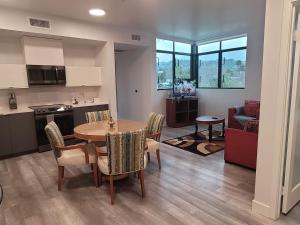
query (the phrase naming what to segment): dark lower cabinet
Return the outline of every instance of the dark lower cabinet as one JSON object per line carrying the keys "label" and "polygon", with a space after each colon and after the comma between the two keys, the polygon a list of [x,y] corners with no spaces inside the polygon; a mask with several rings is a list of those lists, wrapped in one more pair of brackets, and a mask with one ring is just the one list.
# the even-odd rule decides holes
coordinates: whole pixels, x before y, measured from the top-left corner
{"label": "dark lower cabinet", "polygon": [[0,157],[12,154],[12,146],[10,129],[9,120],[9,116],[2,116],[1,114],[0,119]]}
{"label": "dark lower cabinet", "polygon": [[0,142],[1,146],[0,151],[0,157],[4,157],[22,154],[28,152],[37,151],[37,142],[35,128],[34,117],[34,113],[28,112],[30,113],[19,113],[2,116],[0,116]]}
{"label": "dark lower cabinet", "polygon": [[82,124],[87,123],[85,115],[86,112],[90,112],[99,111],[108,110],[109,108],[110,107],[106,104],[102,105],[93,106],[81,107],[77,107],[73,109],[74,117],[74,125],[75,127]]}
{"label": "dark lower cabinet", "polygon": [[[0,158],[4,158],[23,154],[35,151],[37,151],[38,147],[37,140],[35,124],[34,113],[29,111],[28,113],[18,113],[7,115],[0,115]],[[109,106],[106,104],[104,105],[91,106],[74,108],[73,114],[74,116],[74,126],[86,123],[85,112],[99,111],[108,110]]]}
{"label": "dark lower cabinet", "polygon": [[37,140],[35,126],[34,114],[32,113],[17,113],[19,114],[14,114],[9,116],[9,120],[11,134],[12,146],[12,150],[13,154],[21,153],[36,150],[37,148]]}

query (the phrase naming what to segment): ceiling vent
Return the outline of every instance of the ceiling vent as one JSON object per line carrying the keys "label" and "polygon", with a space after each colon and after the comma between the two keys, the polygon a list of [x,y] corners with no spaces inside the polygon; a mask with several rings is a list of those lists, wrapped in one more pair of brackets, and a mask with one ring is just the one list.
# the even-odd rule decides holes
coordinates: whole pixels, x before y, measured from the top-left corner
{"label": "ceiling vent", "polygon": [[141,36],[140,35],[132,34],[132,40],[139,41],[141,40]]}
{"label": "ceiling vent", "polygon": [[39,28],[50,29],[50,21],[48,20],[33,18],[29,18],[29,26]]}

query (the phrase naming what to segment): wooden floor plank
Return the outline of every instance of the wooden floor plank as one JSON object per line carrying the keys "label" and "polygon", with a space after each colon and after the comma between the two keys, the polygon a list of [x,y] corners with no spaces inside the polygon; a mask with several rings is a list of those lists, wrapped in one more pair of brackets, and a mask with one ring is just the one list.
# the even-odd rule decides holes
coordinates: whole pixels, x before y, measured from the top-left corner
{"label": "wooden floor plank", "polygon": [[[235,165],[224,163],[222,151],[205,157],[181,150],[165,144],[161,144],[161,153],[162,171],[158,170],[156,155],[151,155],[151,160],[145,172],[146,197],[142,200],[138,178],[132,177],[126,180],[117,182],[115,205],[110,205],[107,182],[100,188],[95,188],[92,175],[89,166],[66,168],[65,175],[65,181],[62,192],[57,192],[57,166],[52,152],[36,153],[0,161],[0,182],[3,186],[4,192],[4,200],[0,208],[0,225],[51,225],[118,224],[175,225],[186,224],[221,225],[225,224],[232,225],[246,224],[253,225],[273,224],[280,225],[290,225],[299,224],[300,218],[300,207],[296,206],[288,216],[283,216],[275,222],[258,215],[251,215],[251,202],[254,196],[255,178],[255,172]],[[194,127],[187,127],[183,128],[164,128],[162,140],[186,135],[194,131]]]}

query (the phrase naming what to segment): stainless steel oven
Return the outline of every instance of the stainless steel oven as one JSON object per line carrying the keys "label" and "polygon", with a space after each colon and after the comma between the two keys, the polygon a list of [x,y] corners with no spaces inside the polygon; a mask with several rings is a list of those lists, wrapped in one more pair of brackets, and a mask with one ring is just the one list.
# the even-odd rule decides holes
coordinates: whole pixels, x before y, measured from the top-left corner
{"label": "stainless steel oven", "polygon": [[[59,128],[63,136],[73,134],[74,124],[73,115],[73,111],[72,106],[60,104],[56,104],[58,105],[35,106],[29,107],[34,110],[35,114],[35,121],[38,146],[39,151],[42,152],[47,151],[51,149],[49,142],[44,129],[47,124],[51,121],[55,121]],[[68,140],[66,141],[73,144],[75,140]]]}

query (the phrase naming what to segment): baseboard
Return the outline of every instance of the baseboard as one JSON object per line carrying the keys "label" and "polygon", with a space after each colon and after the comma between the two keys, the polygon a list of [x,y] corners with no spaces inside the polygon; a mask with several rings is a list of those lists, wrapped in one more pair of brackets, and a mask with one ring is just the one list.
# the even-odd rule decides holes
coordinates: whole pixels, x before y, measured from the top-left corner
{"label": "baseboard", "polygon": [[270,206],[265,204],[261,202],[259,202],[255,200],[253,200],[252,203],[252,213],[255,214],[263,215],[264,216],[274,220],[278,219],[279,218],[275,218],[271,208]]}

